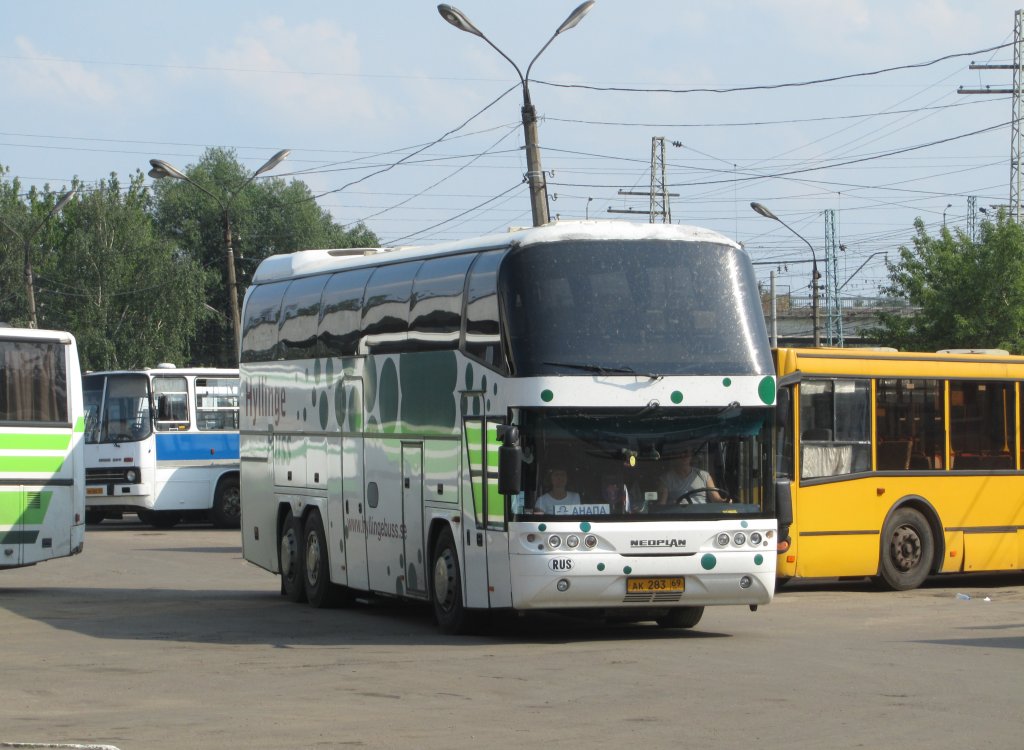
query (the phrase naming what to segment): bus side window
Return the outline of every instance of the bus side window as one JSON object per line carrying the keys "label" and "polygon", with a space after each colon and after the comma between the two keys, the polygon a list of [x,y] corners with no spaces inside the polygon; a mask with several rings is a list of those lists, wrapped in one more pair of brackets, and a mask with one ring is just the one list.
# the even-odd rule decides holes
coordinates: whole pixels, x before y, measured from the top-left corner
{"label": "bus side window", "polygon": [[157,419],[156,430],[161,431],[178,431],[187,430],[190,424],[188,406],[187,387],[185,377],[159,377],[153,379],[153,389],[157,404]]}

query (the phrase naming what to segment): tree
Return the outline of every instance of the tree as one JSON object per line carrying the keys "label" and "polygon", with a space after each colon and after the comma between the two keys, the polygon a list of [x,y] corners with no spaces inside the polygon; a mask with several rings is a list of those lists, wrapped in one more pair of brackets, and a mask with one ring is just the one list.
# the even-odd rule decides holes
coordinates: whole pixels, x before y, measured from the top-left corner
{"label": "tree", "polygon": [[880,325],[867,332],[868,337],[881,344],[905,350],[933,351],[948,348],[1003,348],[1015,353],[1024,353],[1024,230],[1001,211],[996,222],[982,221],[977,242],[960,231],[951,232],[944,227],[938,237],[929,237],[920,218],[915,223],[916,235],[913,239],[913,248],[900,247],[898,262],[887,262],[889,283],[882,293],[909,302],[911,313],[888,312],[879,314]]}
{"label": "tree", "polygon": [[302,249],[373,246],[377,244],[377,237],[362,224],[348,230],[333,222],[329,214],[318,205],[307,185],[299,180],[288,182],[279,178],[261,179],[245,185],[250,176],[231,150],[212,148],[206,151],[198,163],[184,170],[188,178],[217,197],[212,197],[188,182],[166,179],[156,182],[154,214],[160,232],[173,240],[180,249],[200,261],[205,273],[205,302],[214,314],[205,319],[193,347],[194,359],[205,364],[229,367],[237,367],[237,354],[234,350],[228,293],[224,219],[225,208],[229,215],[240,305],[258,263],[269,255],[293,252]]}
{"label": "tree", "polygon": [[144,186],[142,173],[136,173],[124,187],[115,174],[91,190],[84,190],[53,220],[36,261],[38,286],[36,294],[41,327],[70,330],[78,340],[83,369],[149,368],[164,360],[184,364],[190,361],[190,344],[203,314],[203,274],[197,262],[177,250],[172,242],[156,235],[150,212],[151,196]]}

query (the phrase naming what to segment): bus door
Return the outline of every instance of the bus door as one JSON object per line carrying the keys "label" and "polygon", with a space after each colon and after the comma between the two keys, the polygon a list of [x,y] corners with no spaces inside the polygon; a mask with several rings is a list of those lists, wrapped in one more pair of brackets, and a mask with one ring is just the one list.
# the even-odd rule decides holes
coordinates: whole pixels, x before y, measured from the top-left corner
{"label": "bus door", "polygon": [[406,595],[426,598],[427,592],[426,572],[427,568],[424,550],[424,527],[423,447],[421,443],[402,443],[403,485],[402,490],[403,530],[405,590]]}
{"label": "bus door", "polygon": [[24,553],[28,533],[25,528],[25,507],[26,489],[24,485],[13,485],[0,491],[0,567],[9,566],[13,567],[25,564]]}
{"label": "bus door", "polygon": [[344,562],[347,574],[336,579],[346,581],[348,586],[364,590],[369,590],[367,554],[366,514],[364,488],[363,397],[363,388],[361,380],[347,380],[342,384],[346,418],[344,424],[338,425],[342,434],[341,463],[341,514],[330,512],[331,518],[342,518],[342,527],[338,536],[344,543]]}
{"label": "bus door", "polygon": [[[500,442],[497,436],[497,428],[504,421],[474,417],[465,417],[464,425],[468,455],[471,491],[464,495],[463,517],[466,521],[464,535],[465,548],[463,573],[466,581],[466,605],[472,607],[497,606],[510,606],[511,599],[509,551],[504,510],[504,499],[497,491],[498,453]],[[475,398],[484,401],[479,394],[463,394],[463,413]]]}

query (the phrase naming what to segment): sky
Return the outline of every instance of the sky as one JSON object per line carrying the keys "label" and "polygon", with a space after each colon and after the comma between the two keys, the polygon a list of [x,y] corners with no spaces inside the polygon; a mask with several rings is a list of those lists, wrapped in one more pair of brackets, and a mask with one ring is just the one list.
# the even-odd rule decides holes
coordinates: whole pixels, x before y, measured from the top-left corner
{"label": "sky", "polygon": [[[714,0],[598,0],[580,24],[558,36],[532,65],[529,90],[539,118],[539,139],[553,217],[648,221],[650,198],[619,193],[650,191],[652,148],[662,140],[672,222],[711,228],[744,243],[764,284],[775,271],[779,293],[808,296],[812,254],[844,299],[873,298],[886,279],[885,262],[911,241],[916,217],[935,235],[943,226],[968,232],[970,199],[985,210],[1009,202],[1012,104],[1009,94],[961,95],[957,88],[1010,88],[1012,70],[970,70],[970,64],[1012,64],[1015,3],[1004,0]],[[497,232],[531,223],[521,119],[522,89],[515,68],[484,41],[445,23],[433,2],[419,0],[270,2],[265,0],[146,3],[113,0],[37,3],[0,0],[0,164],[24,186],[62,190],[76,178],[87,188],[115,173],[123,181],[157,157],[185,170],[209,147],[228,147],[253,171],[284,147],[292,154],[268,175],[304,181],[339,224],[365,223],[386,244],[425,244]],[[576,0],[458,0],[457,6],[522,72],[576,5]],[[750,210],[752,200],[764,204],[795,232]],[[826,221],[834,221],[835,264],[828,264]]]}

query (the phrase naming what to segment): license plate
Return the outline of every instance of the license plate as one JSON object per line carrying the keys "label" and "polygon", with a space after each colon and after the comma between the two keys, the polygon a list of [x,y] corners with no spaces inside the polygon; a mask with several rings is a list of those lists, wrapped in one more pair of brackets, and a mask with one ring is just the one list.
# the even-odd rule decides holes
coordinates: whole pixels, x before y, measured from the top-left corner
{"label": "license plate", "polygon": [[86,487],[86,495],[101,495],[105,494],[105,488],[101,487]]}
{"label": "license plate", "polygon": [[627,578],[627,593],[675,592],[680,592],[684,591],[684,577],[653,577],[651,578]]}

